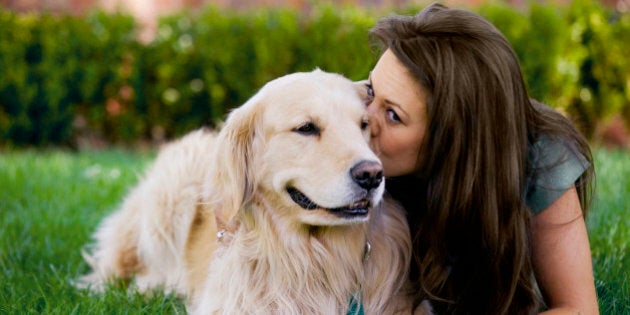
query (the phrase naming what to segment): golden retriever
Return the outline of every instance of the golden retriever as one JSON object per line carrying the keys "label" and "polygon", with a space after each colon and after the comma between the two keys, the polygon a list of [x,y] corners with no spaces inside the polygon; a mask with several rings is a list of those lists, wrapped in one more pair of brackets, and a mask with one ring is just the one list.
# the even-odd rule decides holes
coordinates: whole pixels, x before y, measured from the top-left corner
{"label": "golden retriever", "polygon": [[[405,291],[411,247],[409,231],[403,211],[396,206],[382,201],[384,187],[381,164],[368,145],[369,133],[363,88],[339,75],[316,70],[308,73],[295,73],[271,81],[242,106],[233,111],[218,134],[203,130],[196,131],[163,148],[145,176],[124,201],[120,209],[105,219],[94,234],[95,243],[85,257],[92,269],[91,273],[80,279],[80,286],[100,290],[112,279],[128,279],[141,291],[159,289],[179,294],[186,299],[187,310],[193,314],[346,314],[349,309],[358,310],[362,307],[366,314],[410,313],[411,305]],[[351,300],[358,303],[350,307]]]}

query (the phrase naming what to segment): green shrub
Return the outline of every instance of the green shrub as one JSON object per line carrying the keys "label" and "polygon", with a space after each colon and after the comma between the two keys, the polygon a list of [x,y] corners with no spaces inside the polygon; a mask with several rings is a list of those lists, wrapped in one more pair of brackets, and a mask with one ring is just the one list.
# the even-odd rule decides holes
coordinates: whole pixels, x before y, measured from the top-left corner
{"label": "green shrub", "polygon": [[204,124],[215,125],[229,109],[241,105],[266,82],[281,75],[297,71],[310,71],[318,67],[328,71],[340,72],[354,79],[366,78],[375,56],[370,51],[366,44],[367,28],[374,22],[359,11],[345,10],[340,14],[327,7],[321,7],[308,16],[294,10],[277,9],[237,12],[227,12],[210,7],[197,15],[181,14],[168,17],[161,20],[156,40],[145,48],[138,64],[140,85],[145,96],[136,105],[145,111],[146,119],[153,129],[161,130],[167,137],[178,135]]}
{"label": "green shrub", "polygon": [[31,144],[35,145],[68,143],[73,133],[73,121],[80,112],[91,122],[95,123],[94,128],[99,129],[106,120],[103,110],[108,93],[113,93],[120,77],[119,71],[124,51],[130,48],[129,43],[133,43],[133,21],[130,17],[112,16],[98,14],[84,19],[73,17],[58,17],[46,14],[40,15],[21,15],[0,11],[0,69],[4,70],[0,78],[0,140],[18,145]]}
{"label": "green shrub", "polygon": [[489,4],[481,7],[480,12],[500,29],[511,42],[518,56],[532,96],[566,112],[572,117],[587,136],[591,136],[598,125],[617,113],[622,113],[630,125],[630,63],[624,54],[630,51],[630,15],[618,13],[604,7],[598,2],[590,0],[577,0],[565,7],[532,3],[526,13],[512,7],[498,4]]}
{"label": "green shrub", "polygon": [[[136,23],[130,16],[94,13],[82,18],[44,14],[18,14],[0,10],[0,145],[20,145],[74,144],[82,137],[102,139],[109,143],[132,143],[138,140],[171,138],[203,125],[216,125],[231,108],[241,105],[267,81],[290,72],[312,70],[317,67],[327,71],[339,72],[355,80],[366,78],[377,57],[367,38],[367,31],[384,12],[372,12],[365,9],[322,5],[305,12],[280,8],[246,11],[236,11],[209,7],[198,13],[182,12],[159,20],[157,39],[145,46],[136,40]],[[592,0],[577,0],[566,6],[532,4],[524,11],[504,4],[488,3],[477,10],[502,30],[513,46],[520,60],[532,96],[566,112],[575,118],[587,135],[591,135],[597,125],[616,113],[622,113],[630,125],[630,60],[623,54],[630,51],[630,16],[616,13]],[[401,13],[412,14],[421,8],[407,7]]]}
{"label": "green shrub", "polygon": [[586,51],[580,67],[579,92],[572,95],[572,101],[569,105],[569,111],[585,126],[595,127],[598,122],[605,120],[615,113],[624,112],[626,120],[630,122],[630,68],[630,63],[627,55],[630,50],[630,17],[627,13],[623,15],[606,10],[597,2],[583,0],[573,1],[569,9],[567,17],[572,29],[571,39],[575,46],[579,46]]}

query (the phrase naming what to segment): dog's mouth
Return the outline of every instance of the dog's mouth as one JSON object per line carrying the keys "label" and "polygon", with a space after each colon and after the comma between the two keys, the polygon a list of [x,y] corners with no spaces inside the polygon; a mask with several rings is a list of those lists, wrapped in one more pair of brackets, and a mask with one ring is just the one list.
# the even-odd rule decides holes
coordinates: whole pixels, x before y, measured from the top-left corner
{"label": "dog's mouth", "polygon": [[327,208],[320,206],[311,200],[303,193],[297,189],[293,187],[288,187],[287,191],[293,201],[301,207],[306,210],[322,209],[333,214],[346,217],[351,217],[366,216],[371,208],[371,202],[369,199],[365,198],[346,206],[335,208]]}

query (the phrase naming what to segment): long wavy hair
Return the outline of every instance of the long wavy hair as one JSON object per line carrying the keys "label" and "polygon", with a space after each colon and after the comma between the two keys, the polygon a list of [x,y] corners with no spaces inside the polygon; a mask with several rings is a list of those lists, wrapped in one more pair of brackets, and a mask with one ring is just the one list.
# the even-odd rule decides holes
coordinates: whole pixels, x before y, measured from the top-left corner
{"label": "long wavy hair", "polygon": [[[530,218],[532,213],[525,203],[524,190],[528,176],[532,174],[532,166],[528,164],[528,148],[541,134],[565,141],[575,148],[592,164],[592,157],[586,140],[564,116],[529,98],[516,55],[507,40],[491,23],[471,12],[433,4],[413,16],[396,15],[383,18],[371,29],[370,35],[386,49],[390,49],[417,79],[420,87],[428,92],[427,106],[428,124],[419,159],[420,170],[412,176],[388,179],[388,192],[407,209],[412,230],[414,257],[410,274],[416,290],[416,303],[429,298],[437,311],[452,314],[527,314],[537,312],[541,301],[536,289],[530,253]],[[591,166],[577,181],[576,185],[584,213],[588,210],[593,170]]]}

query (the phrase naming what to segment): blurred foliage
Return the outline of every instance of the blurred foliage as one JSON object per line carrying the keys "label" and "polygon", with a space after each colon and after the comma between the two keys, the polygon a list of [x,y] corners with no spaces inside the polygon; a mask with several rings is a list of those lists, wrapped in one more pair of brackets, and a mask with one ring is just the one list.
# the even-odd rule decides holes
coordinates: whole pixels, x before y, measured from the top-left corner
{"label": "blurred foliage", "polygon": [[[130,16],[97,12],[83,18],[43,14],[16,14],[0,8],[0,145],[76,145],[79,138],[89,136],[111,143],[132,143],[139,140],[172,138],[203,125],[215,126],[230,109],[243,103],[267,81],[290,72],[312,70],[317,67],[358,80],[366,78],[378,55],[368,41],[367,31],[383,13],[354,7],[320,6],[306,12],[280,8],[245,11],[234,11],[209,7],[197,13],[183,12],[160,19],[155,41],[145,45],[137,42],[135,21]],[[630,53],[630,16],[612,11],[591,0],[577,0],[566,6],[531,4],[526,11],[495,2],[481,6],[477,10],[497,26],[511,42],[520,59],[532,96],[560,109],[574,117],[588,136],[595,127],[615,113],[621,113],[630,122],[630,61],[624,54]],[[406,8],[404,13],[417,12],[418,8]]]}
{"label": "blurred foliage", "polygon": [[551,105],[570,115],[587,136],[592,136],[598,124],[605,123],[614,113],[621,113],[630,127],[630,60],[627,55],[630,51],[630,13],[623,14],[604,7],[598,1],[586,0],[576,0],[565,6],[544,5],[532,3],[526,12],[521,12],[505,5],[493,3],[481,6],[478,11],[504,33],[513,46],[519,58],[532,97]]}
{"label": "blurred foliage", "polygon": [[97,14],[84,19],[73,17],[57,17],[50,15],[18,15],[0,10],[0,106],[0,143],[27,144],[41,145],[46,144],[68,143],[72,136],[75,116],[81,113],[93,124],[94,129],[106,132],[109,128],[108,117],[102,107],[108,97],[112,97],[125,79],[125,74],[121,72],[125,55],[131,56],[136,45],[134,33],[134,21],[129,17]]}

